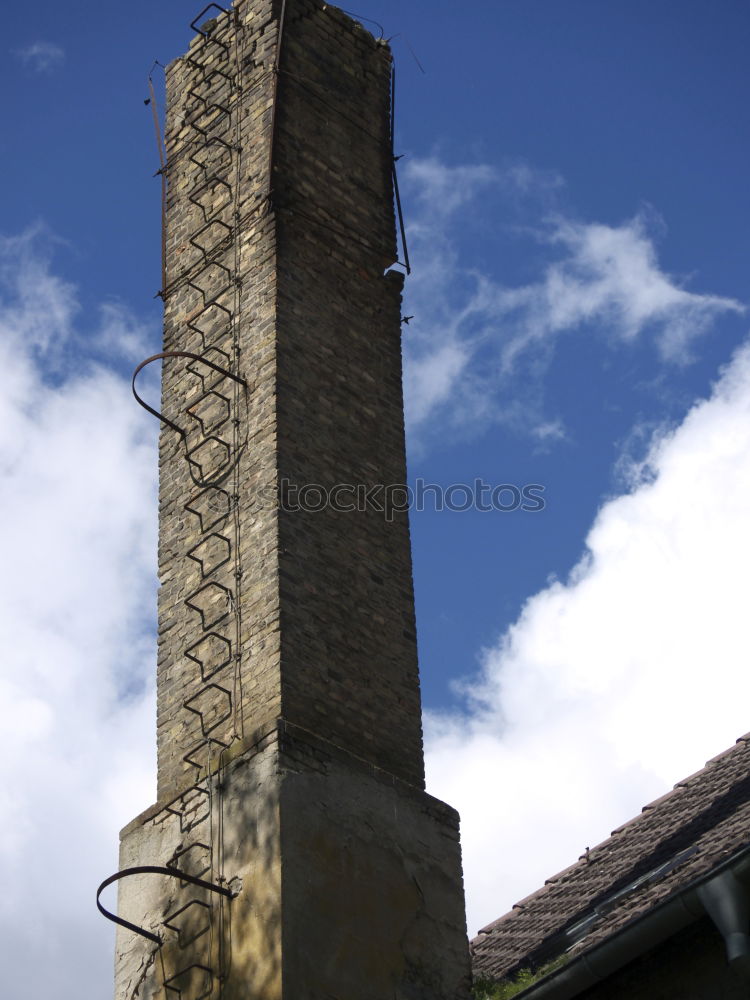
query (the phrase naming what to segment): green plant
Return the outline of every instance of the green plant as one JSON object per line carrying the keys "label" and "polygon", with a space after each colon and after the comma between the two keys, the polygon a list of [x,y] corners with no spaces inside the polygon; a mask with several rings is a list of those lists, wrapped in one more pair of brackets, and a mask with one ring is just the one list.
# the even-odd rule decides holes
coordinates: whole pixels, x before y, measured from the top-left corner
{"label": "green plant", "polygon": [[563,955],[534,970],[526,968],[520,970],[512,977],[497,982],[485,977],[476,977],[473,984],[473,994],[474,1000],[509,1000],[526,989],[532,986],[546,975],[564,965],[568,959],[568,955]]}

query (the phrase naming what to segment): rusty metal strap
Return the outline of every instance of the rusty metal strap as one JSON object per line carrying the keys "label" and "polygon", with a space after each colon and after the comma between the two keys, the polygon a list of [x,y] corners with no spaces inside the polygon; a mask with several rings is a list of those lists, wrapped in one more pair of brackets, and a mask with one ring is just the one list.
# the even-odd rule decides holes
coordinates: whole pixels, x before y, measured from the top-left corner
{"label": "rusty metal strap", "polygon": [[151,72],[148,77],[148,84],[156,141],[159,155],[160,167],[159,172],[161,187],[161,263],[162,279],[161,286],[165,289],[167,280],[166,251],[166,216],[167,194],[167,181],[165,147],[160,124],[155,92]]}
{"label": "rusty metal strap", "polygon": [[355,20],[361,22],[366,22],[374,25],[379,28],[380,34],[377,41],[383,40],[384,36],[384,28],[380,23],[374,20],[357,14],[348,10],[342,8],[338,8],[344,13]]}
{"label": "rusty metal strap", "polygon": [[267,165],[268,177],[267,198],[272,202],[274,191],[274,184],[273,180],[277,131],[277,107],[279,91],[279,75],[285,23],[287,2],[283,0],[278,22],[276,42],[276,49],[273,66],[272,97],[269,151]]}
{"label": "rusty metal strap", "polygon": [[203,31],[198,25],[199,20],[210,10],[214,8],[224,13],[228,13],[227,9],[215,3],[211,3],[204,7],[190,24],[190,27],[197,33],[204,37],[208,37],[208,33]]}
{"label": "rusty metal strap", "polygon": [[156,360],[174,357],[185,357],[203,364],[224,376],[229,378],[246,388],[247,384],[246,380],[219,366],[200,355],[183,351],[168,351],[153,355],[141,362],[136,368],[132,377],[131,386],[134,398],[147,411],[178,433],[185,440],[187,435],[184,430],[148,404],[138,393],[135,386],[136,379],[141,370]]}
{"label": "rusty metal strap", "polygon": [[188,874],[178,869],[160,866],[137,866],[121,870],[103,881],[97,889],[96,897],[97,909],[109,920],[144,937],[160,946],[163,944],[162,938],[158,935],[126,920],[107,910],[102,904],[100,900],[101,893],[110,885],[120,880],[131,876],[145,874],[158,874],[180,879],[182,881],[221,895],[228,898],[233,898],[234,894],[229,888],[212,883]]}
{"label": "rusty metal strap", "polygon": [[391,148],[393,185],[404,259],[403,265],[407,275],[411,275],[411,270],[406,237],[406,231],[397,175],[396,163],[399,158],[395,156],[395,127],[396,105],[396,71],[394,66],[392,71],[391,86]]}

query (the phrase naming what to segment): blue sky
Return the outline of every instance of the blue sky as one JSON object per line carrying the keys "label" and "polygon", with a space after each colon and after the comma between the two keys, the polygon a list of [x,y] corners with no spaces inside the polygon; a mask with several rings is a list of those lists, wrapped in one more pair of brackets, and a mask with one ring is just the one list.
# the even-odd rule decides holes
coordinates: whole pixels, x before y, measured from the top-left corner
{"label": "blue sky", "polygon": [[[749,727],[745,571],[750,555],[750,363],[748,336],[748,7],[737,0],[646,3],[641,0],[484,0],[470,5],[372,0],[355,11],[380,23],[392,41],[398,68],[397,148],[413,273],[407,285],[405,348],[410,479],[440,484],[541,485],[544,511],[413,512],[412,531],[430,788],[462,811],[470,931],[489,921]],[[146,78],[155,58],[164,64],[185,50],[198,4],[42,3],[8,12],[1,72],[7,101],[0,144],[5,176],[0,253],[0,461],[3,550],[7,561],[0,624],[10,655],[0,676],[3,731],[0,853],[10,880],[0,907],[1,947],[28,973],[9,982],[11,1000],[47,995],[87,1000],[110,990],[111,934],[92,907],[93,886],[116,868],[117,829],[153,799],[155,429],[129,398],[127,379],[136,361],[160,348],[159,184]],[[34,921],[16,919],[34,899]]]}

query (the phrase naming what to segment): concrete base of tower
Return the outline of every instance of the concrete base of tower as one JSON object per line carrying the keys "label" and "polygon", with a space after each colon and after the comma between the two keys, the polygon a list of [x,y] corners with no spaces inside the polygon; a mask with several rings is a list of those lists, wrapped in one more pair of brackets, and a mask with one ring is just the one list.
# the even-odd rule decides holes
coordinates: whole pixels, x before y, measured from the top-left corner
{"label": "concrete base of tower", "polygon": [[[188,1000],[465,1000],[470,995],[470,967],[465,921],[457,813],[440,801],[281,719],[274,729],[172,803],[155,805],[122,831],[121,867],[165,866],[175,874],[133,874],[120,881],[119,915],[162,938],[162,947],[124,928],[117,928],[116,1000],[150,1000],[165,996]],[[181,880],[180,872],[233,892],[233,897]]]}

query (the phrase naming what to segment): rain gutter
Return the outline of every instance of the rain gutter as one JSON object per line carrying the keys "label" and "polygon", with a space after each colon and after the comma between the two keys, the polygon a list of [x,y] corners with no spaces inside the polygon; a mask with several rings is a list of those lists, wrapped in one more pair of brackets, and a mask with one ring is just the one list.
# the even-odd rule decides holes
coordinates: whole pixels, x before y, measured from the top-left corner
{"label": "rain gutter", "polygon": [[750,847],[745,847],[708,874],[690,883],[683,889],[630,923],[590,950],[579,955],[535,984],[517,994],[519,1000],[571,1000],[585,990],[605,980],[627,964],[705,915],[710,917],[723,937],[730,966],[750,981],[750,910],[747,884],[750,880]]}

